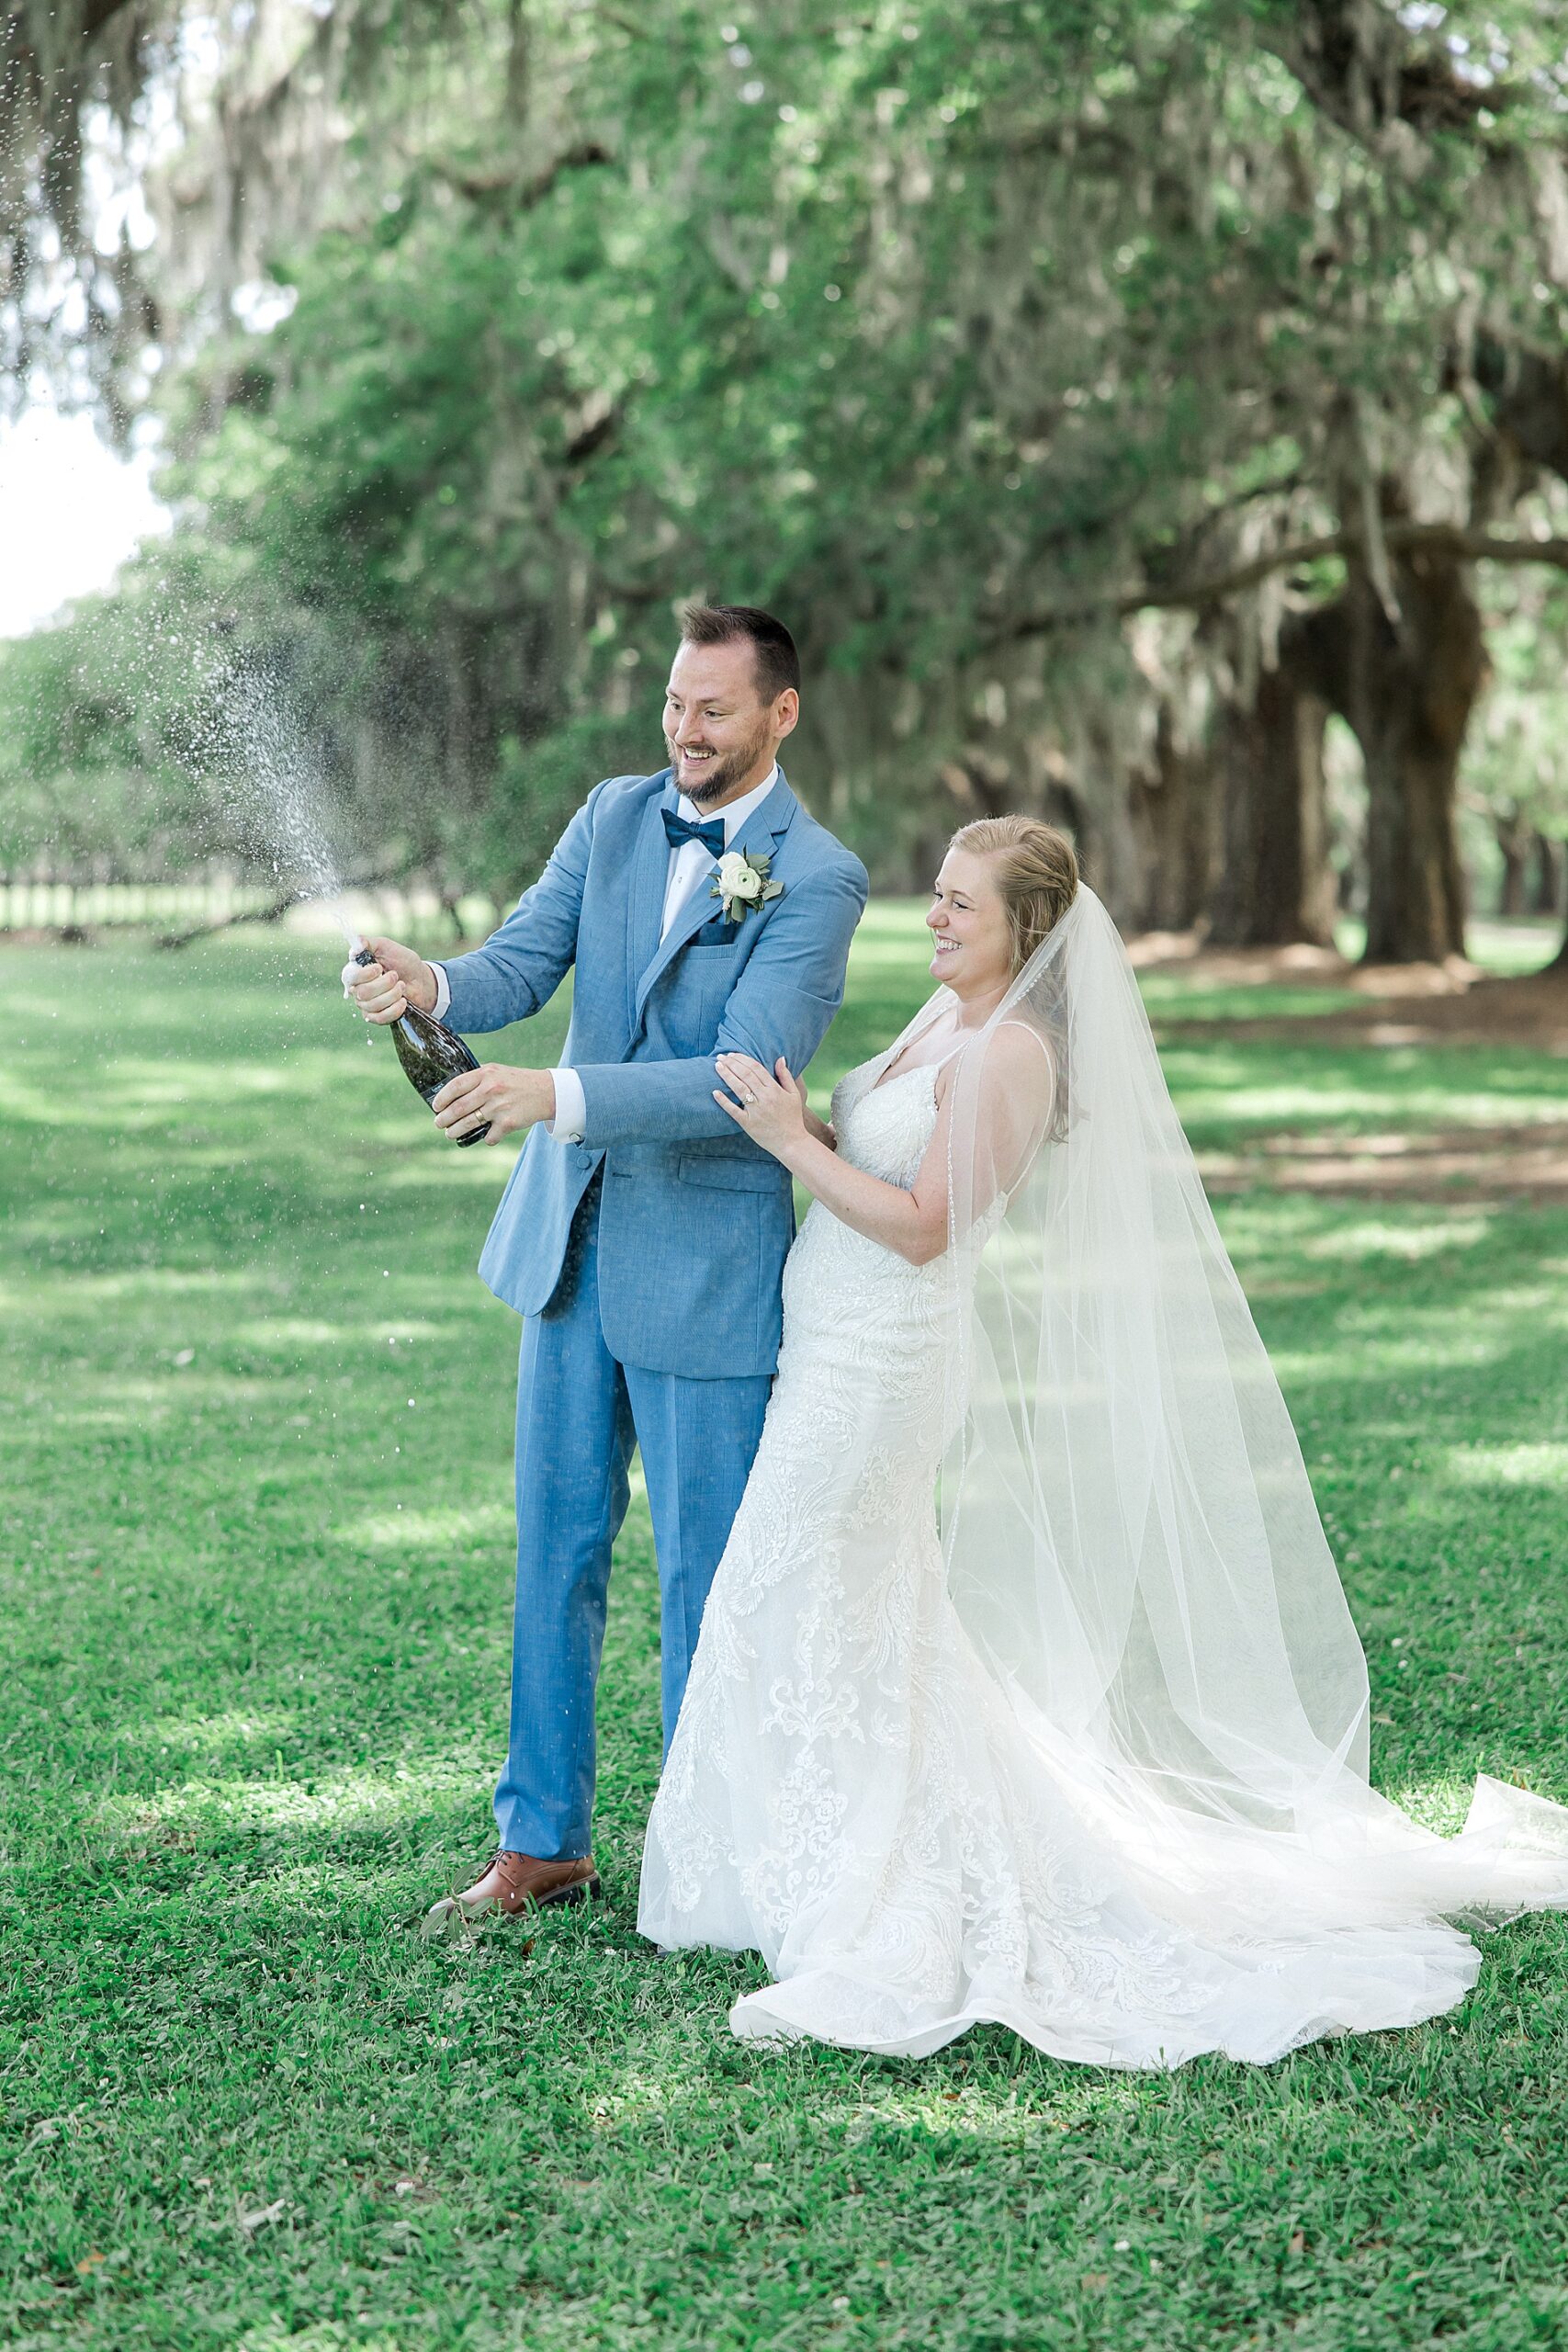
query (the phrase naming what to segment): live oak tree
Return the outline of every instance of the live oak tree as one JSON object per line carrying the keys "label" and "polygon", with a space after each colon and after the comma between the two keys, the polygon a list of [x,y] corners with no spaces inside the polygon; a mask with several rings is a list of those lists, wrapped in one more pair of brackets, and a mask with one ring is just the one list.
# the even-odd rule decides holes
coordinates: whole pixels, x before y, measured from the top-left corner
{"label": "live oak tree", "polygon": [[1333,918],[1322,752],[1330,713],[1354,729],[1367,773],[1369,955],[1409,959],[1462,947],[1457,780],[1489,665],[1485,585],[1563,560],[1562,317],[1568,259],[1560,8],[1391,9],[1371,0],[1201,0],[1091,7],[1057,0],[773,7],[484,0],[466,9],[343,0],[313,20],[269,6],[225,17],[214,70],[175,76],[187,138],[145,181],[161,239],[137,266],[157,294],[184,549],[247,656],[275,662],[311,700],[349,798],[367,765],[395,805],[399,854],[447,878],[516,879],[590,771],[645,757],[673,602],[685,593],[747,594],[798,617],[813,685],[801,755],[885,879],[919,872],[958,812],[1022,803],[1067,817],[1119,911],[1245,941],[1327,937]]}

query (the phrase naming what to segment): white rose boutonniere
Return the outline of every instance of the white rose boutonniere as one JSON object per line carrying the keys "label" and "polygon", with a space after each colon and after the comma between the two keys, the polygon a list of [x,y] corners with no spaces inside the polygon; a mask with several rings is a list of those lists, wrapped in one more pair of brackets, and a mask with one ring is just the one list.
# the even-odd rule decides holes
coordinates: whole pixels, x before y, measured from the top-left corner
{"label": "white rose boutonniere", "polygon": [[784,885],[771,877],[771,858],[762,853],[729,851],[721,855],[709,895],[720,899],[723,917],[729,922],[740,919],[749,909],[782,896]]}

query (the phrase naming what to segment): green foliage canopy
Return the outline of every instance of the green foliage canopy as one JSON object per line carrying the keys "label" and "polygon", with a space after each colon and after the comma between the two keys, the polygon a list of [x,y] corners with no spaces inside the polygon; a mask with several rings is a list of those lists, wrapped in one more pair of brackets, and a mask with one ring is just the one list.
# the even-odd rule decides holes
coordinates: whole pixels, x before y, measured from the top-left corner
{"label": "green foliage canopy", "polygon": [[[378,64],[341,70],[345,122],[309,232],[274,239],[269,271],[288,315],[265,333],[205,332],[164,386],[183,558],[241,639],[308,692],[388,835],[447,877],[518,880],[596,769],[657,758],[655,689],[680,597],[697,593],[776,604],[798,625],[813,684],[799,755],[883,873],[902,871],[976,788],[1066,808],[1115,879],[1128,829],[1127,788],[1169,710],[1189,734],[1258,668],[1287,602],[1335,593],[1338,562],[1263,580],[1216,625],[1179,611],[1188,589],[1305,536],[1360,531],[1375,571],[1385,510],[1471,519],[1540,500],[1539,469],[1500,472],[1477,352],[1562,347],[1568,261],[1551,227],[1564,76],[1548,10],[1359,12],[1266,0],[982,0],[961,13],[925,0],[859,8],[800,0],[760,17],[686,0],[611,9],[488,0],[466,11],[396,10]],[[218,175],[237,134],[216,106],[179,169]],[[1130,628],[1136,604],[1177,609]]]}

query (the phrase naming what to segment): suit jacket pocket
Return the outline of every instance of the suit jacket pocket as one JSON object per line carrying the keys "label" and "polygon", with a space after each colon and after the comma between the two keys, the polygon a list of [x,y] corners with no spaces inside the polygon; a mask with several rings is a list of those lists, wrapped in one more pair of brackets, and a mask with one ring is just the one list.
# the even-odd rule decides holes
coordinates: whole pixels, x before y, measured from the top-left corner
{"label": "suit jacket pocket", "polygon": [[739,920],[727,920],[720,916],[716,916],[702,926],[688,943],[688,948],[723,947],[732,944],[738,937],[740,926]]}
{"label": "suit jacket pocket", "polygon": [[789,1180],[781,1163],[769,1158],[753,1159],[688,1153],[679,1159],[677,1172],[679,1180],[700,1186],[730,1191],[769,1193],[782,1191]]}

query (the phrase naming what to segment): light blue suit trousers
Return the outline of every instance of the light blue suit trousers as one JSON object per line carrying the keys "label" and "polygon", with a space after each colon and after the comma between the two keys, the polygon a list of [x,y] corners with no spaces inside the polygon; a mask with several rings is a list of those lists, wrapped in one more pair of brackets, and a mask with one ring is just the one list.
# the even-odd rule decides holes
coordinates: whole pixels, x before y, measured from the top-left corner
{"label": "light blue suit trousers", "polygon": [[628,1505],[627,1467],[634,1443],[640,1444],[660,1570],[662,1716],[666,1751],[677,1719],[709,1589],[757,1450],[772,1383],[770,1375],[700,1380],[619,1363],[606,1345],[598,1301],[600,1186],[595,1182],[581,1206],[562,1281],[548,1308],[525,1319],[520,1350],[516,1435],[517,1568],[509,1755],[494,1800],[500,1844],[541,1858],[588,1853],[595,1777],[595,1698],[614,1543]]}

